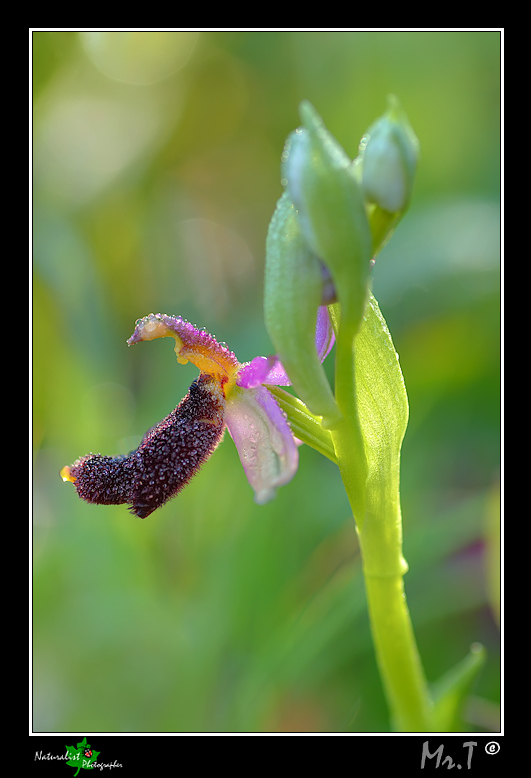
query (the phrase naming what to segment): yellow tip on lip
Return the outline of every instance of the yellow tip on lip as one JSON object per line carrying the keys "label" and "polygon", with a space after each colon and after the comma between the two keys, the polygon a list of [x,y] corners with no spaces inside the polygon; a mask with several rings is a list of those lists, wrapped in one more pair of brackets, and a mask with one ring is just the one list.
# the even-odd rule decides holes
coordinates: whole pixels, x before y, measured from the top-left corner
{"label": "yellow tip on lip", "polygon": [[167,336],[172,336],[177,338],[176,334],[171,331],[162,321],[152,320],[144,323],[140,329],[141,339],[147,341]]}
{"label": "yellow tip on lip", "polygon": [[70,471],[70,467],[69,466],[65,466],[60,470],[60,475],[61,477],[64,482],[68,481],[74,483],[75,483],[76,479],[71,473]]}

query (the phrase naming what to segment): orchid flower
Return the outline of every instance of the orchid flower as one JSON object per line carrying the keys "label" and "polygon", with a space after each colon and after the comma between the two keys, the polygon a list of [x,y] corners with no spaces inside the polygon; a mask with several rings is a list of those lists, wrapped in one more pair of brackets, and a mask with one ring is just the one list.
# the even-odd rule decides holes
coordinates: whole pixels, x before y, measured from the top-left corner
{"label": "orchid flower", "polygon": [[[144,519],[182,489],[210,456],[221,441],[226,427],[234,441],[257,503],[264,504],[274,496],[277,487],[288,484],[298,469],[298,447],[284,414],[268,389],[268,385],[286,386],[291,383],[278,358],[258,356],[248,363],[240,364],[233,352],[204,330],[198,329],[182,318],[159,314],[151,314],[138,320],[127,345],[168,336],[175,338],[175,353],[180,364],[192,363],[201,370],[184,399],[165,419],[147,432],[138,448],[127,455],[114,457],[90,454],[63,468],[60,473],[63,480],[73,482],[79,496],[88,502],[102,504],[128,504],[133,514]],[[315,342],[318,355],[322,362],[333,346],[334,335],[326,306],[318,310]]]}

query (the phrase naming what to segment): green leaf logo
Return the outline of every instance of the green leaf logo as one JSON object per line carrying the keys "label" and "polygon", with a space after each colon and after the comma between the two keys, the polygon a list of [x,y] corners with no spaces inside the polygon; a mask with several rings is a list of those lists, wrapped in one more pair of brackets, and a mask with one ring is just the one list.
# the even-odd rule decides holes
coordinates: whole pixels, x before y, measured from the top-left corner
{"label": "green leaf logo", "polygon": [[74,778],[78,775],[80,769],[92,769],[93,765],[97,760],[97,758],[101,752],[94,751],[87,742],[86,737],[84,737],[82,741],[75,747],[66,745],[68,760],[66,764],[77,769]]}

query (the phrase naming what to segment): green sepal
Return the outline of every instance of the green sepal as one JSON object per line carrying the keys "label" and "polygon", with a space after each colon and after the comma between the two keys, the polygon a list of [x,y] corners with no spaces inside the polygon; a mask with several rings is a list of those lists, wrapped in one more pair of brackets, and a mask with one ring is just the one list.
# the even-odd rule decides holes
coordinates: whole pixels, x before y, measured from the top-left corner
{"label": "green sepal", "polygon": [[311,104],[305,100],[299,107],[303,127],[290,135],[284,149],[282,171],[289,195],[297,210],[297,215],[304,238],[310,248],[327,266],[333,278],[337,299],[341,303],[345,326],[355,334],[362,318],[367,296],[372,246],[372,238],[361,189],[351,160],[328,130]]}
{"label": "green sepal", "polygon": [[326,427],[335,424],[340,416],[329,382],[316,350],[315,337],[318,307],[321,303],[322,275],[319,260],[309,249],[302,236],[294,208],[286,191],[279,200],[270,223],[266,243],[266,256],[264,302],[265,324],[275,349],[276,354],[282,363],[296,391],[312,413],[323,417]]}
{"label": "green sepal", "polygon": [[486,651],[482,644],[476,643],[470,647],[470,653],[432,686],[432,696],[434,701],[433,716],[434,731],[447,732],[453,732],[466,731],[467,726],[463,718],[463,711],[473,683],[478,673],[486,661]]}

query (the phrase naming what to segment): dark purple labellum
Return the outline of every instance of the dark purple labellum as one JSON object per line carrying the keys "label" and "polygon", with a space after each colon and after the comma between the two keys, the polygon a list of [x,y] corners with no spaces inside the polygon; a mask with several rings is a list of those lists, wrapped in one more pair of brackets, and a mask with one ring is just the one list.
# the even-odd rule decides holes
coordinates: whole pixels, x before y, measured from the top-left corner
{"label": "dark purple labellum", "polygon": [[189,392],[174,411],[158,424],[146,433],[138,449],[125,456],[112,457],[100,455],[90,455],[80,458],[69,468],[65,468],[69,475],[64,479],[73,481],[79,496],[88,502],[102,504],[129,504],[131,512],[141,518],[145,518],[179,492],[198,471],[203,462],[212,454],[222,437],[224,430],[225,397],[218,381],[211,376],[203,374],[190,386]]}

